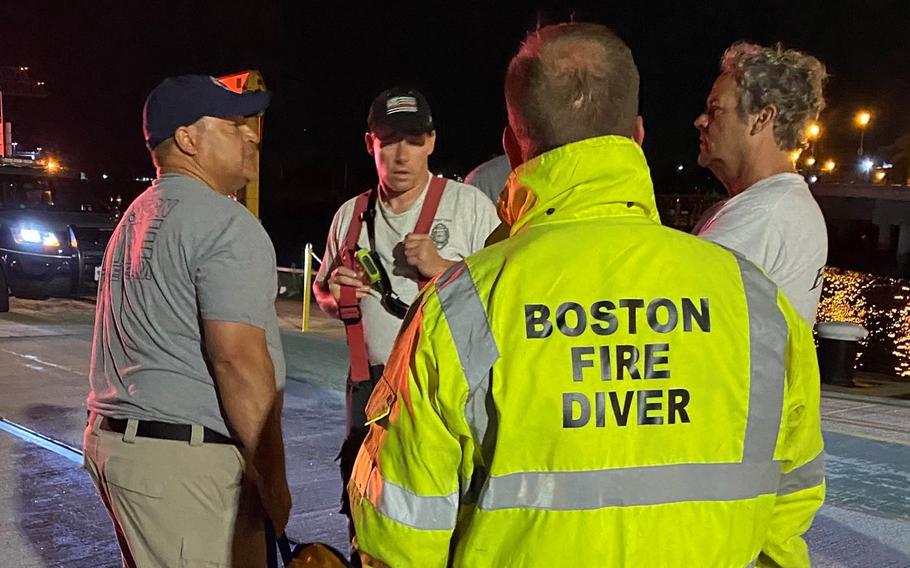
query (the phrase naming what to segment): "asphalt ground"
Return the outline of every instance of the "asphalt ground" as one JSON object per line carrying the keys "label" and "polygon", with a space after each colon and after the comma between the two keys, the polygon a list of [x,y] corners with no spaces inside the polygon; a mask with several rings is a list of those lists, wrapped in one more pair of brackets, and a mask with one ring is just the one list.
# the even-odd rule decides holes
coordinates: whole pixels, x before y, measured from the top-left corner
{"label": "asphalt ground", "polygon": [[[88,300],[52,300],[43,302],[13,299],[12,312],[0,315],[0,467],[0,567],[102,567],[119,565],[119,554],[111,524],[86,473],[81,468],[80,446],[85,419],[84,403],[94,307]],[[814,565],[824,567],[910,567],[910,401],[870,396],[870,390],[831,389],[824,392],[822,402],[823,426],[828,456],[828,498],[807,535]],[[340,480],[334,459],[344,431],[343,388],[347,362],[342,326],[313,310],[310,332],[300,333],[301,305],[282,299],[278,305],[288,369],[284,416],[289,478],[294,502],[288,533],[299,541],[321,541],[346,550],[346,521],[337,512]]]}

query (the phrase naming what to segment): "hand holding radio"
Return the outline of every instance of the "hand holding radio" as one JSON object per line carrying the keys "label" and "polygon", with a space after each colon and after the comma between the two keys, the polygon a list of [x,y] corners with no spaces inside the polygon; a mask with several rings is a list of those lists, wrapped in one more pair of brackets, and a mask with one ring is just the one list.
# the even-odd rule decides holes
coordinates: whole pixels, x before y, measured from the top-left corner
{"label": "hand holding radio", "polygon": [[356,288],[356,297],[359,299],[364,297],[370,291],[370,281],[360,265],[355,264],[353,269],[346,266],[338,266],[331,274],[328,280],[329,288],[336,302],[340,300],[341,286],[348,286]]}

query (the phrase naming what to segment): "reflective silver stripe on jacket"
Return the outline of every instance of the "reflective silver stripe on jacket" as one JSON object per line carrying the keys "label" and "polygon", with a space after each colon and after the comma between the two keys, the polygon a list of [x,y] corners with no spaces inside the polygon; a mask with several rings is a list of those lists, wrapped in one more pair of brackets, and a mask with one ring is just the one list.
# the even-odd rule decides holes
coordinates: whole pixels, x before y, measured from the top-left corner
{"label": "reflective silver stripe on jacket", "polygon": [[819,486],[824,482],[825,466],[825,454],[822,452],[811,461],[793,470],[782,475],[778,491],[778,495],[786,495]]}
{"label": "reflective silver stripe on jacket", "polygon": [[743,451],[743,463],[766,463],[773,458],[782,415],[788,332],[788,326],[777,305],[777,286],[755,266],[740,255],[736,255],[746,295],[749,316],[750,374],[749,411]]}
{"label": "reflective silver stripe on jacket", "polygon": [[490,384],[490,372],[499,355],[485,309],[467,265],[460,263],[451,267],[442,275],[437,283],[437,294],[467,382],[469,391],[465,412],[467,421],[476,440],[489,449],[495,429],[490,427],[490,417],[496,417],[495,411],[488,406],[492,404],[492,397],[488,396]]}
{"label": "reflective silver stripe on jacket", "polygon": [[558,472],[524,472],[490,478],[482,493],[480,508],[487,510],[522,508],[566,511],[573,510],[590,510],[608,507],[642,506],[693,501],[730,501],[746,499],[777,492],[779,478],[779,462],[763,464],[728,463],[712,464],[683,464],[584,471]]}
{"label": "reflective silver stripe on jacket", "polygon": [[421,530],[450,530],[455,529],[458,505],[458,492],[442,496],[420,496],[388,480],[383,480],[382,493],[377,509],[382,514],[397,523]]}

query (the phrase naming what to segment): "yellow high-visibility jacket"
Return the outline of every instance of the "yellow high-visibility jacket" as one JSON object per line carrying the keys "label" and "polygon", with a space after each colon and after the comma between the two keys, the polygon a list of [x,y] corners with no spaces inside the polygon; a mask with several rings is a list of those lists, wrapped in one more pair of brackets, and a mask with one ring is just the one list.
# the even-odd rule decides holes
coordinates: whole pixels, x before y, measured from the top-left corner
{"label": "yellow high-visibility jacket", "polygon": [[356,544],[368,566],[558,567],[657,566],[741,567],[758,565],[809,566],[808,551],[803,536],[824,498],[824,461],[819,408],[819,375],[811,330],[773,283],[749,261],[721,247],[659,225],[647,163],[640,148],[627,138],[609,136],[581,141],[544,154],[515,170],[500,204],[500,214],[511,227],[511,236],[452,267],[426,288],[404,324],[383,377],[368,405],[367,416],[373,421],[349,486],[356,528]]}

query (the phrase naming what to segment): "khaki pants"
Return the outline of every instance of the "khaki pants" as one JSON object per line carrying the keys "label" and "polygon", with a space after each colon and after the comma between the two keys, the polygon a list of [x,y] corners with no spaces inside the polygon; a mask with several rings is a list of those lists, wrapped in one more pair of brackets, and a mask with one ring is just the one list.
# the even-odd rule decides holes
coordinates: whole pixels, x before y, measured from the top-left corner
{"label": "khaki pants", "polygon": [[111,516],[121,549],[124,567],[180,567],[258,567],[266,565],[264,516],[255,487],[244,479],[244,461],[238,449],[230,444],[202,444],[202,428],[194,425],[192,442],[184,442],[135,437],[136,422],[131,420],[124,434],[99,429],[101,417],[93,414],[84,434],[85,467],[91,476]]}

